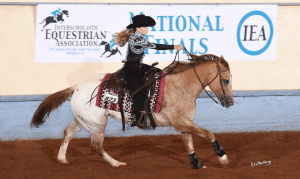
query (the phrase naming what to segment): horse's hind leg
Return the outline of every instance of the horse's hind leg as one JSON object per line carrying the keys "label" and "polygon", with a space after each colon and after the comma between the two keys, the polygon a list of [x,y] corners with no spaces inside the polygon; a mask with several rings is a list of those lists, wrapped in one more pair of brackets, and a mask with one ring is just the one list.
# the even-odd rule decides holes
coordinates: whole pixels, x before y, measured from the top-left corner
{"label": "horse's hind leg", "polygon": [[193,144],[192,135],[192,134],[182,132],[181,134],[182,136],[183,141],[187,150],[187,151],[189,158],[190,162],[194,169],[204,168],[208,168],[204,166],[199,162],[199,161],[195,153]]}
{"label": "horse's hind leg", "polygon": [[59,152],[57,159],[57,161],[63,164],[68,164],[68,161],[66,159],[66,153],[68,145],[70,141],[73,137],[82,127],[82,126],[75,117],[74,119],[64,131],[64,136],[60,147]]}
{"label": "horse's hind leg", "polygon": [[43,31],[45,26],[47,25],[47,20],[45,25],[44,25],[42,30],[40,31]]}
{"label": "horse's hind leg", "polygon": [[93,150],[103,157],[108,163],[114,167],[117,167],[121,165],[127,165],[126,163],[120,162],[114,159],[105,152],[103,147],[104,135],[104,130],[105,126],[104,125],[103,129],[99,130],[101,131],[96,133],[92,132],[91,133],[91,149]]}

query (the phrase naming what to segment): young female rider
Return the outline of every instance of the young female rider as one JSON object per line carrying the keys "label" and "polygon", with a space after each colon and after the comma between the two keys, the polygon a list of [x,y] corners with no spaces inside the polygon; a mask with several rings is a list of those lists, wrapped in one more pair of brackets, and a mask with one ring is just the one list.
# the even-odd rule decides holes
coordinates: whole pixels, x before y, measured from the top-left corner
{"label": "young female rider", "polygon": [[[149,26],[155,26],[156,24],[155,20],[151,17],[143,15],[137,15],[132,18],[133,23],[127,26],[126,29],[114,35],[114,40],[116,44],[122,47],[128,42],[128,47],[126,57],[122,62],[126,63],[121,70],[120,78],[124,81],[130,84],[133,92],[143,85],[141,81],[140,77],[144,72],[151,67],[145,64],[141,64],[144,56],[145,48],[160,50],[165,50],[172,49],[181,50],[184,48],[180,45],[171,45],[157,44],[150,42],[146,40],[145,35],[147,35]],[[144,99],[146,95],[146,91],[143,89],[137,93],[134,97],[134,107],[137,120],[140,116],[140,111],[142,111]]]}

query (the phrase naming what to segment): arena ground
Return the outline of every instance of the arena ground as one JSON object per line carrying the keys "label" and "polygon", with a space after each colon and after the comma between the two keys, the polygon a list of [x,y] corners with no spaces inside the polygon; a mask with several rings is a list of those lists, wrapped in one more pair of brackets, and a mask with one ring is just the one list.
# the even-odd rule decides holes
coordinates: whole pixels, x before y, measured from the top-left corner
{"label": "arena ground", "polygon": [[[56,160],[61,140],[33,140],[0,142],[0,179],[15,178],[66,178],[70,179],[83,178],[136,178],[140,179],[151,178],[223,178],[254,179],[261,178],[300,178],[300,172],[299,168],[300,160],[300,132],[262,132],[260,133],[224,133],[216,134],[216,138],[225,150],[231,163],[227,166],[223,166],[219,163],[210,143],[201,137],[193,136],[196,154],[201,162],[209,168],[203,169],[193,170],[191,166],[184,146],[180,135],[158,136],[121,137],[117,138],[105,138],[104,145],[106,152],[119,161],[127,163],[127,166],[123,166],[116,168],[111,167],[105,160],[94,152],[90,150],[90,138],[78,139],[73,139],[70,144],[67,153],[67,160],[71,163],[68,165],[63,165],[57,162]],[[264,161],[271,161],[270,165],[268,164],[255,165]]]}

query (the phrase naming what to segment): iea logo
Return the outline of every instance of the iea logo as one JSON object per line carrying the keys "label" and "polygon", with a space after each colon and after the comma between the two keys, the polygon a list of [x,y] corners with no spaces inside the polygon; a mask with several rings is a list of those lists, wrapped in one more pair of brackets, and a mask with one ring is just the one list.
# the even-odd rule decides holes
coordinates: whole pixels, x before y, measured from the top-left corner
{"label": "iea logo", "polygon": [[237,41],[240,48],[243,52],[249,55],[256,56],[254,55],[259,55],[266,51],[270,45],[272,40],[273,34],[273,25],[271,20],[268,15],[261,11],[252,11],[248,13],[247,13],[241,20],[238,25],[237,32]]}

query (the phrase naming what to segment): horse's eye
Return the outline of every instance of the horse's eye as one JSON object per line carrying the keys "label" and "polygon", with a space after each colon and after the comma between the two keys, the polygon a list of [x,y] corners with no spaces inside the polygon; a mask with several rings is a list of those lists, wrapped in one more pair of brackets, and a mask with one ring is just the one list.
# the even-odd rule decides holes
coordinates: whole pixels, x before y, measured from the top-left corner
{"label": "horse's eye", "polygon": [[223,80],[224,84],[229,84],[229,80],[225,79]]}

